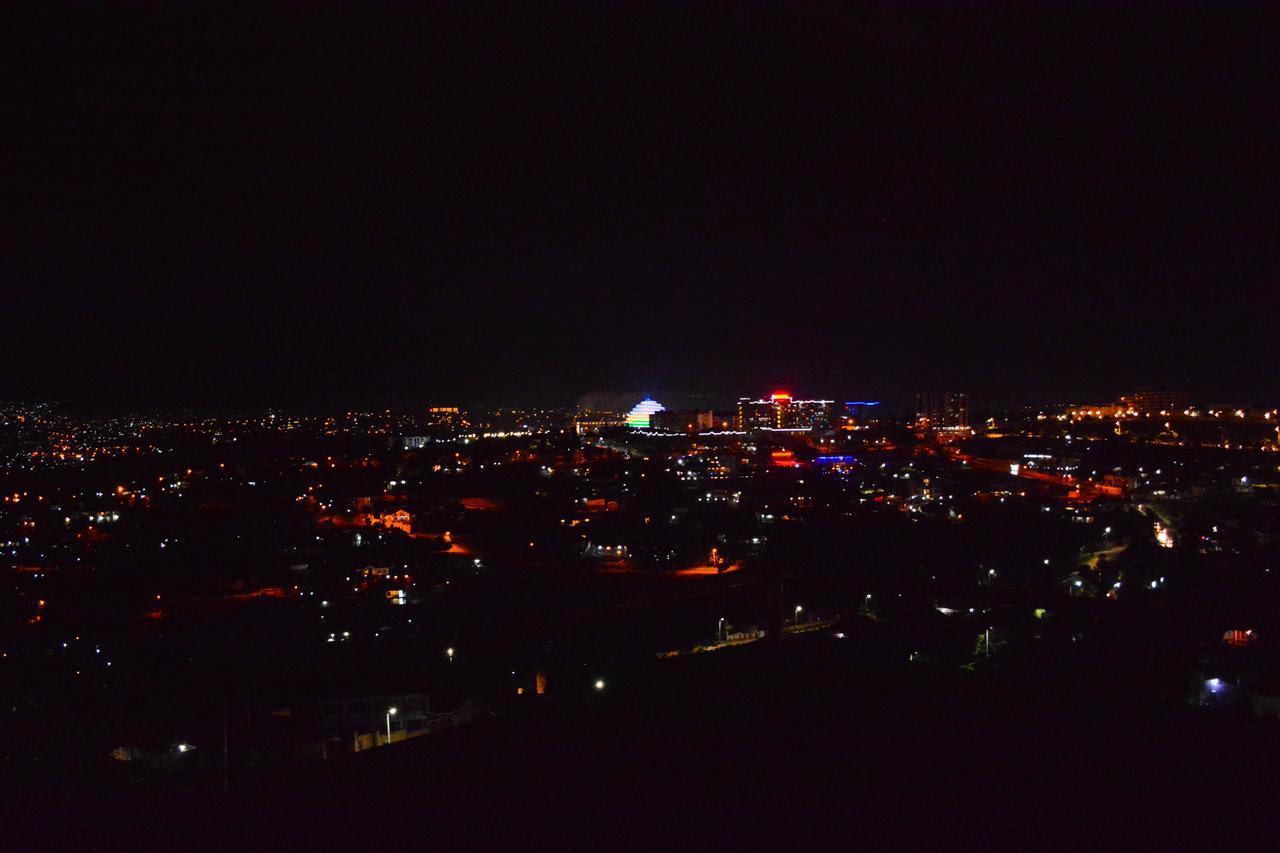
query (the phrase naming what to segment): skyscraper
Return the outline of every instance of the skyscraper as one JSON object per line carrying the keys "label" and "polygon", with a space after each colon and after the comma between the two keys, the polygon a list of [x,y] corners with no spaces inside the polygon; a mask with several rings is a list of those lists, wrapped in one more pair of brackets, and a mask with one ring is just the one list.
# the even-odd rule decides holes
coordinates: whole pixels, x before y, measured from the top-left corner
{"label": "skyscraper", "polygon": [[755,400],[740,398],[738,406],[738,428],[742,430],[760,429],[791,430],[822,429],[831,427],[834,409],[834,400],[796,400],[788,393],[778,392],[765,399]]}
{"label": "skyscraper", "polygon": [[968,418],[967,395],[963,392],[941,391],[925,391],[917,394],[916,412],[918,425],[934,429],[962,428],[968,426]]}

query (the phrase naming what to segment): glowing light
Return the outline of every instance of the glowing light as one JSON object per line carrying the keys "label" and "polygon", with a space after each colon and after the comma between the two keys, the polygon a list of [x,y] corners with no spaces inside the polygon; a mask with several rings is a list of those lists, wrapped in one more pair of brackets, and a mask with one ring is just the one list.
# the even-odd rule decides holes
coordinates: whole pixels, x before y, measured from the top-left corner
{"label": "glowing light", "polygon": [[645,398],[628,413],[626,420],[627,427],[638,429],[648,429],[651,425],[651,416],[657,412],[666,411],[665,406],[650,398]]}

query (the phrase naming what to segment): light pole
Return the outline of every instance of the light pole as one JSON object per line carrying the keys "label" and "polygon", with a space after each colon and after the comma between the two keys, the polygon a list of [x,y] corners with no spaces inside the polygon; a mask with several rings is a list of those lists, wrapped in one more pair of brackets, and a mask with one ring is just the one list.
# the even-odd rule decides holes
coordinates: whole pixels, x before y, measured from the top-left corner
{"label": "light pole", "polygon": [[723,628],[725,620],[724,617],[720,617],[717,630],[717,635],[719,640],[723,640]]}
{"label": "light pole", "polygon": [[803,609],[801,605],[796,605],[795,610],[795,624],[798,625],[799,621],[800,615]]}
{"label": "light pole", "polygon": [[985,657],[989,658],[990,646],[990,627],[987,627],[985,632],[984,649]]}
{"label": "light pole", "polygon": [[451,664],[454,657],[454,648],[450,647],[446,649],[446,654],[448,659]]}
{"label": "light pole", "polygon": [[391,740],[391,717],[396,714],[398,710],[395,706],[392,706],[387,709],[386,716],[387,744],[390,744]]}

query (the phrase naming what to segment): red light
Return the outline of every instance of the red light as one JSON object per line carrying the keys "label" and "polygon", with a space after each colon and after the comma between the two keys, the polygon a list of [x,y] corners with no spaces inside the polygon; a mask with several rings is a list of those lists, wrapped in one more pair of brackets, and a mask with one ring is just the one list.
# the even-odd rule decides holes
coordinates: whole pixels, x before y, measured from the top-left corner
{"label": "red light", "polygon": [[793,451],[783,450],[771,452],[771,464],[776,467],[781,467],[790,468],[799,467],[799,463],[795,460]]}
{"label": "red light", "polygon": [[776,402],[782,400],[790,401],[792,398],[790,394],[786,392],[776,392],[771,395],[771,399]]}

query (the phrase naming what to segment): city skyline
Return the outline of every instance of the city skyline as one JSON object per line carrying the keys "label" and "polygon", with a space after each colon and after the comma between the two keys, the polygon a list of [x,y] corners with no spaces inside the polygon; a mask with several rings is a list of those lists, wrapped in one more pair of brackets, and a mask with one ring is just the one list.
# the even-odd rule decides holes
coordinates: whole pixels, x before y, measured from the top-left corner
{"label": "city skyline", "polygon": [[1247,3],[325,3],[45,3],[6,7],[0,361],[0,821],[14,850],[965,849],[1264,849],[1276,836],[1271,794],[1280,768],[1280,285],[1280,105],[1272,7]]}

